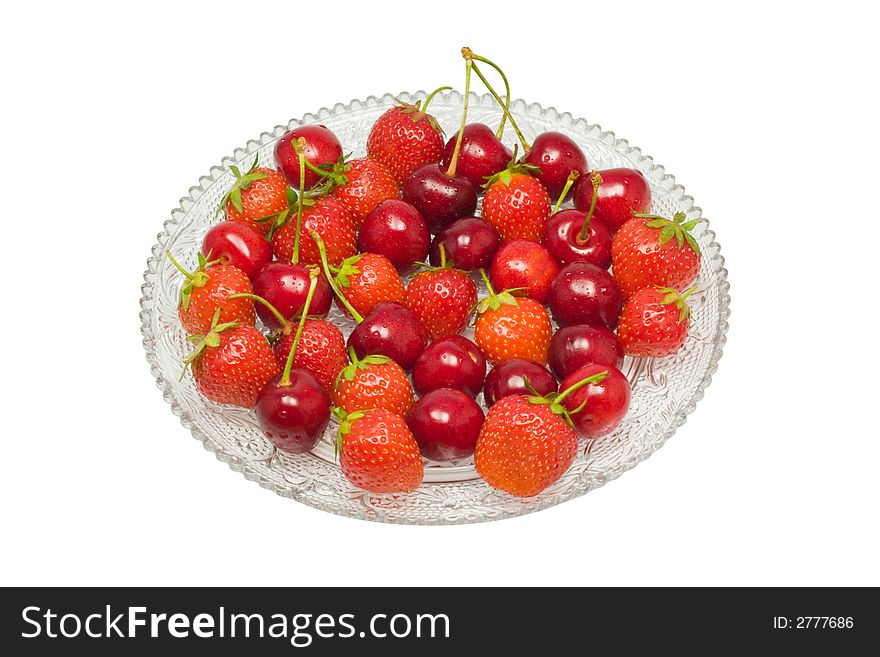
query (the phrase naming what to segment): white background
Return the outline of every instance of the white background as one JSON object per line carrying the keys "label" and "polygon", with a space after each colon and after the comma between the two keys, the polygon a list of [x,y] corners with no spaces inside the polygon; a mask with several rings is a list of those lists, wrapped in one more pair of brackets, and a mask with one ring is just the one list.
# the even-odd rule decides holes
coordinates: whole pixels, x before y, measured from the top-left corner
{"label": "white background", "polygon": [[[352,3],[211,3],[17,3],[4,9],[2,131],[2,389],[0,584],[405,585],[880,584],[878,525],[880,434],[877,427],[878,63],[876,19],[862,3],[739,3],[721,9],[712,3]],[[728,263],[733,301],[729,339],[718,373],[696,412],[664,448],[632,472],[585,497],[530,516],[483,525],[442,528],[389,526],[340,518],[282,499],[234,474],[193,440],[161,399],[145,360],[139,333],[138,291],[149,250],[168,213],[210,167],[261,132],[320,107],[371,94],[463,84],[459,48],[465,44],[505,66],[515,95],[585,117],[640,146],[682,182],[710,220]]]}

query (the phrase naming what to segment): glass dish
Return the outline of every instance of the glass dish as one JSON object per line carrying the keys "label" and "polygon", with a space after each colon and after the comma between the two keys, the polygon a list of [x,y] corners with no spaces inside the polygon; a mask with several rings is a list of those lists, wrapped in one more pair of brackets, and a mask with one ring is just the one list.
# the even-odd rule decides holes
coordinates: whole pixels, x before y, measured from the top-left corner
{"label": "glass dish", "polygon": [[[725,340],[729,310],[727,274],[718,244],[705,219],[701,219],[694,233],[703,253],[697,291],[689,299],[692,310],[690,335],[679,353],[664,359],[626,359],[622,369],[633,385],[632,405],[626,419],[615,432],[583,447],[573,465],[560,481],[534,498],[522,500],[492,489],[476,475],[471,459],[449,464],[426,462],[425,479],[418,491],[403,495],[376,495],[356,489],[347,482],[333,458],[332,439],[337,425],[332,421],[325,438],[310,455],[291,455],[276,451],[260,432],[252,411],[218,405],[200,396],[189,373],[181,380],[181,359],[190,349],[176,312],[181,276],[164,254],[169,248],[183,265],[194,268],[204,232],[214,223],[217,204],[234,180],[228,165],[247,169],[258,152],[261,163],[272,163],[274,143],[287,130],[301,124],[323,123],[336,133],[346,150],[362,157],[368,132],[374,120],[398,99],[411,102],[426,98],[424,91],[368,98],[325,108],[267,132],[236,151],[198,181],[164,225],[147,265],[140,304],[143,340],[151,370],[164,397],[183,424],[216,457],[247,478],[280,495],[337,514],[360,519],[411,524],[452,524],[495,520],[532,512],[578,497],[621,475],[657,450],[682,425],[704,393],[717,366]],[[517,100],[510,108],[528,140],[548,129],[567,133],[581,145],[591,168],[629,167],[639,169],[648,179],[653,195],[652,211],[666,216],[685,211],[689,218],[701,218],[701,211],[662,166],[611,133],[566,113]],[[457,130],[463,99],[459,92],[445,92],[434,98],[429,109],[450,136]],[[471,95],[469,121],[496,125],[501,113],[490,95]],[[334,307],[331,316],[347,336],[353,325]],[[504,142],[513,147],[514,133],[508,128]],[[482,296],[486,292],[475,276]]]}

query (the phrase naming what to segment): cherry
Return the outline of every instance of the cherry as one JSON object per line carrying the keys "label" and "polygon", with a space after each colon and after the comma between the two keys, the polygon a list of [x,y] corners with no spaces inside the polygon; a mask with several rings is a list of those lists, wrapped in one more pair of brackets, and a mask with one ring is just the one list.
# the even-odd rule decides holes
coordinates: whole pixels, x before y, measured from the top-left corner
{"label": "cherry", "polygon": [[295,188],[300,186],[300,165],[298,155],[293,143],[301,138],[305,139],[305,145],[303,150],[307,169],[302,181],[304,189],[310,189],[324,177],[315,170],[322,165],[337,163],[342,155],[342,147],[336,135],[323,125],[308,125],[298,127],[285,133],[275,144],[275,159],[279,170],[287,180],[290,185]]}
{"label": "cherry", "polygon": [[[561,401],[577,431],[588,438],[596,438],[607,434],[617,428],[625,416],[629,407],[631,398],[631,387],[625,376],[615,366],[593,363],[582,367],[565,378],[559,387],[564,391],[572,389],[562,400],[562,393],[556,401]],[[575,388],[586,379],[586,384]]]}
{"label": "cherry", "polygon": [[521,289],[529,297],[543,304],[547,297],[551,282],[558,272],[559,268],[550,253],[539,243],[525,239],[513,239],[504,243],[496,253],[490,268],[490,278],[493,288],[501,290]]}
{"label": "cherry", "polygon": [[368,355],[384,355],[395,361],[406,371],[410,371],[426,347],[428,340],[426,333],[418,317],[402,304],[395,302],[381,302],[357,325],[348,338],[348,346],[353,348],[358,358],[364,358]]}
{"label": "cherry", "polygon": [[593,363],[618,367],[623,359],[624,353],[622,345],[614,332],[606,328],[578,324],[560,328],[552,337],[548,355],[549,366],[558,379],[562,379],[581,367]]}
{"label": "cherry", "polygon": [[[311,269],[307,266],[279,261],[267,263],[253,278],[252,285],[254,293],[267,301],[279,311],[284,318],[293,318],[298,314],[303,306],[308,293]],[[310,309],[311,314],[317,316],[326,316],[330,309],[332,294],[325,278],[318,277]],[[270,310],[263,304],[256,304],[257,313],[265,325],[272,329],[281,329],[282,325]]]}
{"label": "cherry", "polygon": [[473,399],[460,390],[443,388],[431,391],[413,404],[406,416],[406,421],[418,445],[423,456],[436,461],[448,461],[464,458],[473,454],[484,419],[483,410]]}
{"label": "cherry", "polygon": [[212,227],[205,235],[202,245],[202,252],[208,260],[217,259],[226,264],[231,264],[244,272],[250,279],[264,266],[272,260],[272,251],[271,246],[259,230],[247,222],[237,221],[225,221]]}
{"label": "cherry", "polygon": [[513,395],[530,395],[536,393],[542,397],[557,391],[557,382],[553,375],[544,367],[534,361],[522,359],[508,359],[495,365],[486,378],[483,390],[485,403],[490,406],[502,398]]}
{"label": "cherry", "polygon": [[419,357],[413,369],[412,377],[415,390],[422,395],[439,388],[452,388],[461,390],[474,397],[480,392],[486,373],[486,360],[478,346],[464,336],[456,335],[439,339],[430,344]]}
{"label": "cherry", "polygon": [[545,187],[552,198],[559,196],[565,186],[570,173],[574,170],[581,174],[587,172],[587,162],[584,154],[580,147],[569,137],[559,132],[549,131],[540,134],[536,137],[523,159],[523,163],[533,165],[539,168],[541,173],[535,175]]}
{"label": "cherry", "polygon": [[562,268],[552,282],[546,303],[559,327],[574,324],[585,324],[615,328],[622,305],[621,293],[616,281],[608,271],[587,262],[574,262]]}
{"label": "cherry", "polygon": [[[589,262],[605,269],[610,266],[612,258],[612,237],[607,227],[593,215],[598,197],[594,193],[588,213],[573,209],[557,211],[569,187],[579,176],[578,171],[572,171],[552,215],[545,225],[541,241],[561,266],[576,261]],[[591,174],[595,190],[601,182],[601,175],[594,170]]]}
{"label": "cherry", "polygon": [[457,268],[466,271],[472,271],[488,267],[502,242],[500,236],[494,225],[478,217],[464,217],[449,225],[438,233],[431,244],[430,253],[430,261],[432,265],[439,266],[441,262],[440,247],[443,246],[447,260]]}
{"label": "cherry", "polygon": [[[503,144],[490,127],[482,123],[466,124],[463,129],[463,134],[457,169],[459,175],[468,180],[478,190],[490,177],[506,168],[512,157],[511,151]],[[453,156],[458,135],[458,132],[446,142],[441,166],[449,167]]]}
{"label": "cherry", "polygon": [[437,164],[429,164],[415,171],[402,185],[402,199],[413,206],[422,214],[431,232],[435,233],[456,219],[474,214],[477,202],[477,189],[462,176],[451,175]]}
{"label": "cherry", "polygon": [[395,199],[390,199],[382,202],[367,215],[361,227],[358,239],[358,248],[360,252],[375,253],[386,256],[396,268],[403,270],[418,261],[424,261],[427,255],[430,242],[430,237],[427,225],[419,211],[407,202]]}
{"label": "cherry", "polygon": [[[627,168],[615,168],[599,171],[601,182],[597,188],[597,197],[593,219],[599,219],[607,227],[613,236],[623,224],[630,220],[634,212],[644,213],[650,210],[652,195],[649,185],[640,171]],[[594,186],[591,176],[583,176],[574,187],[574,207],[583,211],[591,206]]]}
{"label": "cherry", "polygon": [[316,289],[319,273],[312,269],[308,291],[303,307],[303,312],[283,371],[266,384],[258,394],[255,409],[258,422],[269,440],[278,450],[294,453],[303,453],[311,450],[323,434],[330,419],[331,397],[314,376],[305,370],[292,368],[293,357]]}

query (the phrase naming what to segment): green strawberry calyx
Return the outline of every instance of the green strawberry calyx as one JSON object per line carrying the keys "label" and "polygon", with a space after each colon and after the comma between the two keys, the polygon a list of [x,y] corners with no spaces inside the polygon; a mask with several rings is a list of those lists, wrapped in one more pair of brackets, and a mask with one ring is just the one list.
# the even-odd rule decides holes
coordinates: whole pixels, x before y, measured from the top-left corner
{"label": "green strawberry calyx", "polygon": [[361,269],[357,267],[357,263],[362,259],[362,253],[343,260],[339,267],[330,266],[330,271],[334,273],[334,277],[339,285],[344,288],[351,287],[350,278],[361,273]]}
{"label": "green strawberry calyx", "polygon": [[203,287],[209,280],[209,274],[205,271],[212,266],[221,263],[221,260],[209,260],[211,253],[206,256],[201,253],[198,254],[198,261],[199,265],[196,271],[192,272],[187,271],[173,256],[168,249],[165,254],[171,262],[184,276],[186,280],[180,291],[180,304],[184,312],[188,311],[192,293],[195,288]]}
{"label": "green strawberry calyx", "polygon": [[698,218],[686,221],[687,217],[686,213],[680,212],[676,213],[671,220],[659,215],[633,212],[633,217],[649,220],[645,222],[646,226],[660,230],[658,241],[661,246],[668,242],[674,237],[678,244],[679,249],[683,248],[686,241],[695,254],[700,255],[700,247],[691,232],[699,222]]}
{"label": "green strawberry calyx", "polygon": [[482,314],[490,310],[496,311],[500,309],[502,305],[506,305],[518,307],[520,303],[514,295],[515,292],[520,292],[526,288],[511,288],[498,293],[495,292],[487,275],[484,269],[480,268],[480,274],[489,292],[489,296],[479,301],[475,307],[477,314]]}
{"label": "green strawberry calyx", "polygon": [[[322,239],[316,231],[310,231],[310,235],[318,247],[322,266],[325,277],[332,290],[338,299],[355,320],[358,324],[364,319],[350,303],[342,292],[336,276],[333,273],[327,259],[326,247]],[[352,275],[351,271],[345,278],[348,287],[348,276]],[[359,255],[347,260],[359,259]],[[343,267],[346,265],[344,261]]]}
{"label": "green strawberry calyx", "polygon": [[226,330],[238,326],[239,322],[218,323],[223,308],[218,307],[215,312],[210,329],[205,335],[195,335],[187,337],[195,346],[194,350],[185,356],[183,360],[185,365],[180,378],[182,380],[189,366],[208,348],[215,348],[220,346],[221,342],[220,334]]}
{"label": "green strawberry calyx", "polygon": [[409,115],[413,123],[418,123],[419,121],[426,120],[430,126],[441,134],[445,136],[445,134],[434,116],[427,114],[428,105],[435,96],[442,91],[451,90],[451,86],[443,86],[436,89],[428,95],[424,102],[418,101],[414,103],[408,103],[399,99],[395,98],[399,110],[401,114]]}
{"label": "green strawberry calyx", "polygon": [[[570,417],[581,412],[588,402],[588,398],[574,410],[568,410],[563,406],[562,401],[573,392],[587,385],[600,383],[610,375],[607,370],[587,377],[573,384],[565,390],[559,393],[551,393],[545,396],[534,394],[528,397],[528,402],[532,404],[541,405],[548,405],[550,409],[553,413],[562,417],[568,425],[573,427],[573,422]],[[534,393],[534,389],[526,379],[525,383],[527,388]]]}
{"label": "green strawberry calyx", "polygon": [[383,355],[368,355],[361,359],[358,358],[353,347],[349,347],[350,364],[343,368],[337,378],[337,386],[343,378],[348,382],[352,382],[358,370],[364,371],[368,369],[370,365],[379,365],[387,363],[392,359]]}
{"label": "green strawberry calyx", "polygon": [[223,197],[218,206],[215,216],[226,206],[227,201],[231,202],[233,206],[239,213],[243,212],[242,191],[248,189],[253,182],[267,178],[268,174],[258,171],[259,163],[259,155],[256,155],[252,164],[246,173],[242,174],[241,170],[235,165],[230,165],[229,168],[235,177],[235,181],[232,186]]}
{"label": "green strawberry calyx", "polygon": [[370,412],[369,410],[355,411],[351,413],[347,413],[343,408],[336,406],[331,409],[331,413],[340,423],[336,438],[334,442],[334,457],[337,461],[342,449],[344,438],[350,434],[352,429],[352,424],[356,421],[364,417]]}
{"label": "green strawberry calyx", "polygon": [[681,324],[690,314],[690,308],[685,300],[698,288],[694,286],[682,294],[673,288],[666,287],[664,288],[657,288],[658,292],[665,294],[660,304],[667,305],[674,304],[679,311],[678,323]]}
{"label": "green strawberry calyx", "polygon": [[518,145],[515,145],[512,160],[505,169],[491,176],[487,177],[487,181],[483,184],[483,188],[487,189],[497,183],[509,186],[511,183],[515,174],[520,174],[532,177],[542,174],[541,169],[536,165],[516,161],[518,149]]}

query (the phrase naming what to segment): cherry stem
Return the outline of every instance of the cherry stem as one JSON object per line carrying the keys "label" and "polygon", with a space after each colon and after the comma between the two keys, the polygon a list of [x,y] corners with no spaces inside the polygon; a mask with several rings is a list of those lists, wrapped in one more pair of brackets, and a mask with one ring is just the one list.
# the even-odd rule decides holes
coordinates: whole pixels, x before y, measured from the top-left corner
{"label": "cherry stem", "polygon": [[571,171],[561,192],[554,206],[551,214],[555,214],[560,208],[573,184],[579,178],[580,174],[578,170],[571,170]]}
{"label": "cherry stem", "polygon": [[194,275],[190,272],[186,271],[171,254],[170,250],[166,250],[166,255],[175,267],[189,280],[194,280]]}
{"label": "cherry stem", "polygon": [[591,180],[593,187],[592,191],[590,207],[585,219],[584,223],[576,239],[577,244],[585,244],[588,240],[588,225],[594,213],[597,203],[599,185],[602,183],[602,178],[598,171],[593,170],[591,173]]}
{"label": "cherry stem", "polygon": [[508,119],[523,147],[525,155],[531,151],[531,147],[528,143],[511,114],[509,107],[510,103],[509,84],[506,76],[500,67],[493,62],[483,57],[471,53],[471,59],[483,62],[490,66],[498,72],[504,82],[507,95],[507,102],[502,101],[497,93],[479,69],[475,63],[473,67],[474,71],[498,103],[502,109],[504,118]]}
{"label": "cherry stem", "polygon": [[587,385],[600,382],[609,376],[609,372],[607,370],[585,378],[572,385],[553,399],[553,404],[560,404],[563,399],[573,392]]}
{"label": "cherry stem", "polygon": [[315,231],[311,231],[310,234],[318,247],[321,261],[325,276],[331,288],[336,296],[353,317],[357,323],[361,323],[364,318],[353,307],[342,293],[336,281],[331,272],[326,253],[326,249],[322,239]]}
{"label": "cherry stem", "polygon": [[293,264],[298,264],[299,256],[300,235],[302,223],[303,205],[305,166],[305,151],[306,141],[304,137],[299,137],[296,142],[292,144],[298,156],[300,173],[299,184],[299,195],[297,201],[297,217],[293,251],[291,260]]}
{"label": "cherry stem", "polygon": [[289,322],[269,301],[257,295],[249,293],[239,293],[230,295],[229,299],[245,298],[262,303],[275,317],[284,328],[288,327]]}
{"label": "cherry stem", "polygon": [[441,268],[446,268],[446,257],[445,246],[441,243],[440,245],[439,243],[439,248],[441,264]]}
{"label": "cherry stem", "polygon": [[303,331],[304,326],[317,283],[317,271],[310,269],[310,285],[303,308],[302,316],[299,322],[287,359],[280,383],[281,387],[290,385],[290,376],[294,357],[297,346]]}
{"label": "cherry stem", "polygon": [[485,271],[482,267],[480,270],[480,274],[486,286],[490,296],[495,296],[495,292]]}
{"label": "cherry stem", "polygon": [[462,118],[453,153],[446,175],[451,178],[455,176],[459,157],[463,140],[463,133],[465,128],[469,102],[470,85],[471,75],[473,64],[469,54],[469,49],[463,47],[462,52],[466,62],[466,80],[465,85]]}
{"label": "cherry stem", "polygon": [[453,88],[449,86],[443,86],[438,88],[429,94],[425,100],[422,107],[420,111],[424,113],[427,113],[427,108],[432,99],[441,91],[451,90]]}

